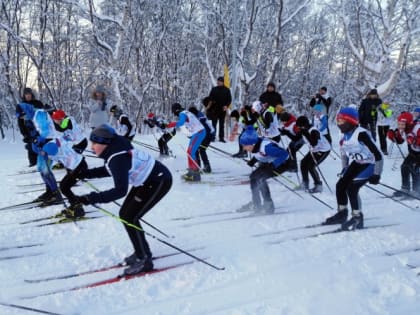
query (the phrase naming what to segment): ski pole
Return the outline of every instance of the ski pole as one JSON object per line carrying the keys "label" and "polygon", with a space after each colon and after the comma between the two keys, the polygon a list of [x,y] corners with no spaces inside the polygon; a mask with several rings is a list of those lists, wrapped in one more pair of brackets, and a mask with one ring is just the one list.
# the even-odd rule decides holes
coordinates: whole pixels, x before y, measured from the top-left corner
{"label": "ski pole", "polygon": [[329,185],[320,169],[320,168],[317,161],[314,156],[311,150],[310,153],[310,154],[312,158],[315,165],[315,166],[323,179],[327,186],[330,192],[333,193],[333,192]]}
{"label": "ski pole", "polygon": [[[140,219],[140,221],[152,228],[163,235],[168,238],[174,237],[172,236],[170,236],[159,229],[153,225],[149,223],[143,219]],[[82,180],[86,185],[98,192],[99,192],[99,189],[91,183],[90,182],[86,180]],[[120,207],[122,205],[115,201],[113,201],[114,204]]]}
{"label": "ski pole", "polygon": [[160,152],[159,149],[158,149],[155,147],[151,145],[141,142],[137,141],[133,139],[132,142],[136,144],[144,147],[157,152]]}
{"label": "ski pole", "polygon": [[402,193],[415,199],[420,200],[420,198],[417,197],[412,194],[409,193],[395,188],[386,184],[380,182],[379,184],[396,192],[397,192],[397,191]]}
{"label": "ski pole", "polygon": [[399,144],[397,143],[396,145],[403,159],[405,159],[406,158],[401,149]]}
{"label": "ski pole", "polygon": [[211,145],[208,146],[208,147],[214,150],[222,153],[226,155],[231,156],[232,154],[228,152],[223,150]]}
{"label": "ski pole", "polygon": [[207,262],[204,260],[178,247],[157,237],[150,233],[149,233],[138,226],[130,223],[116,215],[94,204],[91,205],[108,215],[116,219],[124,224],[144,233],[148,236],[184,254],[192,258],[213,268],[217,270],[225,270],[225,268],[223,267],[219,267]]}
{"label": "ski pole", "polygon": [[372,190],[380,194],[381,195],[391,199],[396,202],[412,210],[417,211],[416,208],[414,208],[393,197],[386,194],[368,185],[365,186]]}

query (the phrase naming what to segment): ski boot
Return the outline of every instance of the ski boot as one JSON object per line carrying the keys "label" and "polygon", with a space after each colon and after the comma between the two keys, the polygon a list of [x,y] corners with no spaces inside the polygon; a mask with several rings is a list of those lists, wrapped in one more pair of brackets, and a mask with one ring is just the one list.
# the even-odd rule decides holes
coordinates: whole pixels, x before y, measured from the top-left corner
{"label": "ski boot", "polygon": [[394,192],[392,196],[395,197],[406,197],[410,192],[410,190],[405,188],[401,188],[401,190],[397,191]]}
{"label": "ski boot", "polygon": [[236,212],[242,212],[253,211],[257,211],[258,207],[254,205],[254,204],[252,201],[242,206],[238,209],[237,208]]}
{"label": "ski boot", "polygon": [[140,258],[136,257],[129,266],[128,268],[124,269],[123,273],[125,276],[137,274],[143,272],[147,272],[153,270],[153,262],[151,257]]}
{"label": "ski boot", "polygon": [[342,209],[344,210],[339,210],[336,214],[326,219],[323,224],[326,225],[342,224],[346,222],[348,214],[348,210],[346,209]]}
{"label": "ski boot", "polygon": [[85,212],[82,205],[83,204],[78,203],[80,204],[70,205],[67,209],[63,210],[65,211],[64,216],[69,219],[77,219],[85,216]]}
{"label": "ski boot", "polygon": [[58,191],[51,192],[42,202],[40,206],[40,207],[44,207],[61,203],[63,200],[63,199],[59,191],[57,190]]}
{"label": "ski boot", "polygon": [[205,164],[203,168],[203,172],[206,173],[210,173],[212,172],[211,167],[209,164]]}
{"label": "ski boot", "polygon": [[297,186],[296,186],[295,190],[302,191],[308,191],[309,187],[309,183],[304,181],[303,181]]}
{"label": "ski boot", "polygon": [[42,202],[48,199],[49,199],[52,194],[52,193],[48,188],[47,191],[42,194],[33,200],[33,202]]}
{"label": "ski boot", "polygon": [[266,214],[270,214],[274,213],[275,208],[273,202],[274,201],[266,201],[263,206],[263,210]]}
{"label": "ski boot", "polygon": [[307,191],[310,193],[321,193],[323,191],[322,184],[323,183],[318,183],[320,184],[315,184],[315,186]]}
{"label": "ski boot", "polygon": [[344,230],[349,231],[353,231],[357,229],[363,229],[364,226],[363,213],[359,211],[357,214],[353,212],[352,214],[352,218],[344,223],[342,224],[341,228]]}
{"label": "ski boot", "polygon": [[182,176],[185,181],[187,181],[196,182],[201,181],[201,177],[200,172],[199,170],[193,170],[189,169],[187,173]]}

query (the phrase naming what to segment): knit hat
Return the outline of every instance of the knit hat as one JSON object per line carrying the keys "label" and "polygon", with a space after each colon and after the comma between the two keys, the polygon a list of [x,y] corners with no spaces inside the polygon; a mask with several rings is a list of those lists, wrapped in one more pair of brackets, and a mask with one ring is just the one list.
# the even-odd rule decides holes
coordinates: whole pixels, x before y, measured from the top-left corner
{"label": "knit hat", "polygon": [[316,104],[313,108],[314,111],[317,111],[322,112],[323,110],[323,106],[320,104]]}
{"label": "knit hat", "polygon": [[397,121],[399,122],[403,122],[407,124],[412,124],[414,119],[413,115],[409,112],[403,112],[398,116]]}
{"label": "knit hat", "polygon": [[147,116],[148,119],[153,119],[155,115],[153,114],[155,113],[150,112]]}
{"label": "knit hat", "polygon": [[359,115],[357,110],[353,108],[347,107],[340,110],[336,117],[336,120],[340,120],[341,119],[346,121],[353,125],[358,125],[359,121]]}
{"label": "knit hat", "polygon": [[272,86],[274,90],[276,87],[274,83],[273,82],[269,82],[267,85],[267,88],[271,86],[271,88]]}
{"label": "knit hat", "polygon": [[247,126],[247,128],[242,134],[239,139],[239,143],[242,145],[255,145],[259,139],[257,134],[253,126]]}
{"label": "knit hat", "polygon": [[219,77],[218,76],[217,81],[224,82],[224,78],[223,77]]}
{"label": "knit hat", "polygon": [[94,129],[91,133],[90,136],[90,141],[101,144],[110,144],[114,138],[116,134],[115,130],[110,126],[106,124],[102,124]]}
{"label": "knit hat", "polygon": [[420,113],[420,107],[416,107],[414,110],[415,113]]}
{"label": "knit hat", "polygon": [[53,112],[52,117],[53,120],[60,120],[64,119],[66,115],[64,111],[62,110],[57,110]]}
{"label": "knit hat", "polygon": [[309,119],[305,116],[301,116],[297,118],[296,122],[296,126],[300,128],[304,128],[309,129],[310,125]]}
{"label": "knit hat", "polygon": [[26,87],[27,88],[24,88],[23,92],[24,96],[26,94],[32,94],[33,96],[33,92],[31,88]]}

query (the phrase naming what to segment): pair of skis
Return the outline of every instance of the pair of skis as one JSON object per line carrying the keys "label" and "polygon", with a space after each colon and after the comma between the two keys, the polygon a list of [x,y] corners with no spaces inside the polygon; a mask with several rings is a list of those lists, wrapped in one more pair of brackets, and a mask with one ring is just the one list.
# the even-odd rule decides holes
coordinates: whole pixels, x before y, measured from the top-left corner
{"label": "pair of skis", "polygon": [[[92,282],[82,285],[66,288],[54,290],[35,295],[22,297],[22,299],[28,299],[60,293],[74,291],[89,288],[97,287],[114,283],[125,280],[129,280],[155,274],[189,265],[196,261],[193,260],[167,265],[163,267],[153,269],[153,270],[132,275],[126,275],[122,274],[103,279],[103,280]],[[71,273],[63,275],[59,275],[42,278],[23,280],[27,283],[41,283],[56,280],[68,279],[107,271],[127,267],[124,263],[118,263],[113,265],[81,272]],[[154,261],[174,256],[180,255],[182,252],[176,252],[153,257]],[[191,251],[189,252],[204,249],[204,247],[199,247],[188,250]]]}

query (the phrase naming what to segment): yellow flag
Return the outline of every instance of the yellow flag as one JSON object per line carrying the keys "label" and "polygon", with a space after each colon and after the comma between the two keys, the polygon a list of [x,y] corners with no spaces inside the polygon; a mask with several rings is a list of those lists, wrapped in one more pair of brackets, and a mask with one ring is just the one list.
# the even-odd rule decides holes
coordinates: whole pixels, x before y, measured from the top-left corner
{"label": "yellow flag", "polygon": [[224,68],[224,86],[228,88],[230,88],[230,83],[229,72],[228,67],[225,63]]}

